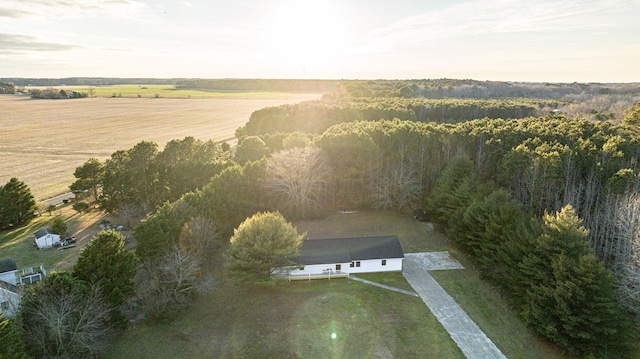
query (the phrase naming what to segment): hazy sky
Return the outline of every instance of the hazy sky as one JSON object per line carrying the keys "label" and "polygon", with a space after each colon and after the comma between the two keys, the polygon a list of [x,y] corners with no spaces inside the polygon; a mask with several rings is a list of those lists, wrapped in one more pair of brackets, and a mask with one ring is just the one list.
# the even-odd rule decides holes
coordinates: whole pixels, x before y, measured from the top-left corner
{"label": "hazy sky", "polygon": [[640,0],[394,0],[224,0],[0,0],[0,77],[64,77],[101,76],[105,77],[296,78],[400,79],[407,78],[470,78],[480,80],[546,81],[565,82],[640,82]]}

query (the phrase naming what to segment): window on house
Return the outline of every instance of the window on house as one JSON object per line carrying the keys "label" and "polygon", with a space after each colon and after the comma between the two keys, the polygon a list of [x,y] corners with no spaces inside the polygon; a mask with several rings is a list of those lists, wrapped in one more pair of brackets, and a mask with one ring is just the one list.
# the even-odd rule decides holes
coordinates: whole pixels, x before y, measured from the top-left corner
{"label": "window on house", "polygon": [[305,267],[303,266],[299,266],[298,269],[302,271],[303,271]]}
{"label": "window on house", "polygon": [[355,264],[356,267],[360,267],[361,266],[361,262],[360,261],[356,261]]}
{"label": "window on house", "polygon": [[383,259],[381,264],[382,266],[386,266],[386,262],[387,263],[386,259]]}
{"label": "window on house", "polygon": [[350,265],[351,269],[352,268],[355,266],[355,262],[351,262]]}
{"label": "window on house", "polygon": [[340,271],[341,269],[341,264],[336,264],[335,267],[336,271]]}

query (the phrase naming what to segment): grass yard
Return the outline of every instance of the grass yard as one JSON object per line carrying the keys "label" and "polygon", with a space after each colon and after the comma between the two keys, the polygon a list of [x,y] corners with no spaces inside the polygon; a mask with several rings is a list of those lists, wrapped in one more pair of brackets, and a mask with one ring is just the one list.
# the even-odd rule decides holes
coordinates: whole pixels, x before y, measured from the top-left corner
{"label": "grass yard", "polygon": [[447,292],[462,306],[469,316],[501,350],[509,358],[572,358],[567,355],[563,355],[558,349],[539,338],[521,322],[509,308],[507,304],[493,288],[479,278],[478,273],[471,268],[471,263],[464,263],[466,270],[453,270],[431,271],[430,273]]}
{"label": "grass yard", "polygon": [[[99,231],[98,225],[101,219],[108,219],[115,224],[124,224],[124,222],[118,222],[118,218],[108,218],[104,213],[96,211],[80,214],[73,210],[70,205],[63,205],[50,214],[45,213],[35,219],[28,225],[17,229],[0,232],[0,259],[9,258],[14,258],[19,268],[40,264],[44,264],[46,271],[58,271],[71,269],[75,263],[81,250]],[[67,224],[69,234],[75,236],[77,240],[76,247],[60,251],[56,248],[38,249],[32,246],[34,232],[42,228],[49,228],[54,220],[58,216],[62,217]]]}
{"label": "grass yard", "polygon": [[117,150],[129,148],[143,140],[153,141],[162,146],[170,140],[192,136],[198,139],[220,141],[233,138],[237,128],[245,124],[253,111],[267,107],[319,98],[320,94],[234,93],[235,97],[195,99],[163,98],[107,98],[101,97],[70,100],[34,100],[24,96],[0,95],[0,107],[2,111],[2,130],[0,136],[0,183],[4,184],[13,176],[27,184],[38,201],[43,200],[68,191],[68,187],[74,180],[73,171],[91,157],[104,160]]}
{"label": "grass yard", "polygon": [[121,336],[108,354],[107,358],[157,358],[162,357],[203,358],[437,358],[465,358],[443,328],[418,298],[382,289],[346,279],[292,282],[270,287],[239,288],[226,286],[203,298],[193,307],[179,314],[173,322],[161,324],[143,324]]}
{"label": "grass yard", "polygon": [[[202,296],[194,306],[178,313],[173,321],[161,323],[140,323],[117,338],[106,358],[154,358],[159,357],[220,358],[464,358],[462,353],[420,299],[346,279],[282,282],[272,287],[239,287],[224,283],[212,293]],[[309,238],[371,236],[397,234],[406,252],[450,250],[467,269],[435,272],[434,276],[454,297],[508,358],[565,358],[550,346],[528,331],[492,288],[480,280],[477,272],[441,233],[428,231],[423,223],[416,221],[407,213],[371,211],[345,214],[335,213],[322,220],[294,222],[300,233],[306,231]],[[412,289],[400,273],[359,274],[363,278],[410,291]]]}

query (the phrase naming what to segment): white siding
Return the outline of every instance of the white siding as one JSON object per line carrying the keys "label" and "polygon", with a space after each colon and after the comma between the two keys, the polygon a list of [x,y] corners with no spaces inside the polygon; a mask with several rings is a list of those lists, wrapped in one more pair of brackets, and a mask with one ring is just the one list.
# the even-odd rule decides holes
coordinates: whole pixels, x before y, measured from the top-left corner
{"label": "white siding", "polygon": [[36,244],[40,249],[45,248],[49,248],[60,242],[60,236],[56,234],[48,234],[46,235],[36,239]]}
{"label": "white siding", "polygon": [[[350,267],[347,269],[349,273],[364,273],[377,272],[398,271],[402,271],[402,258],[396,258],[392,259],[383,259],[386,261],[386,265],[382,266],[382,259],[363,260],[359,261],[354,261],[354,267]],[[360,262],[360,267],[357,267],[357,262]]]}
{"label": "white siding", "polygon": [[10,284],[15,285],[17,284],[16,270],[11,270],[13,271],[9,271],[1,273],[0,274],[0,281],[3,281]]}
{"label": "white siding", "polygon": [[350,262],[345,263],[322,264],[309,265],[297,267],[290,271],[290,275],[294,276],[303,275],[314,275],[327,274],[330,272],[337,273],[336,264],[340,264],[341,268],[340,273],[366,273],[377,272],[398,271],[402,271],[402,262],[403,258],[394,258],[392,259],[385,259],[387,265],[382,265],[382,259],[364,260],[360,261],[360,266],[356,268],[356,261],[354,261],[354,267],[352,267]]}
{"label": "white siding", "polygon": [[7,317],[14,317],[17,310],[20,302],[20,295],[18,294],[0,287],[0,311],[4,311]]}

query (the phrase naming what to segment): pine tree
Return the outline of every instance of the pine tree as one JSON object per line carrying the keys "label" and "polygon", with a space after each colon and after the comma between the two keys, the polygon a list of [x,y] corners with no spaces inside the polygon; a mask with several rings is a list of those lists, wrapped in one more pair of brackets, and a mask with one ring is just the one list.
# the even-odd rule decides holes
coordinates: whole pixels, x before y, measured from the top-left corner
{"label": "pine tree", "polygon": [[612,284],[612,274],[598,263],[586,239],[588,232],[581,224],[581,220],[569,204],[555,215],[546,213],[543,217],[543,232],[536,242],[535,247],[523,260],[520,266],[523,272],[523,284],[526,288],[525,300],[521,308],[521,312],[525,321],[536,331],[574,354],[602,353],[606,351],[611,353],[624,351],[627,338],[629,323],[620,305],[616,302]]}
{"label": "pine tree", "polygon": [[268,280],[273,272],[279,270],[284,266],[291,265],[290,258],[298,254],[303,235],[299,235],[296,229],[278,212],[257,213],[243,222],[236,230],[231,240],[231,244],[225,256],[226,261],[225,266],[231,273],[261,280]]}
{"label": "pine tree", "polygon": [[0,229],[5,229],[11,227],[17,227],[27,223],[36,217],[35,213],[37,209],[36,203],[30,190],[26,184],[16,178],[11,178],[4,186],[0,187]]}
{"label": "pine tree", "polygon": [[99,232],[81,252],[77,262],[73,268],[73,276],[90,285],[98,285],[104,293],[105,299],[112,309],[112,323],[118,325],[125,325],[124,318],[119,309],[126,299],[135,292],[133,278],[136,272],[136,260],[135,255],[124,248],[125,238],[119,233],[113,230]]}

